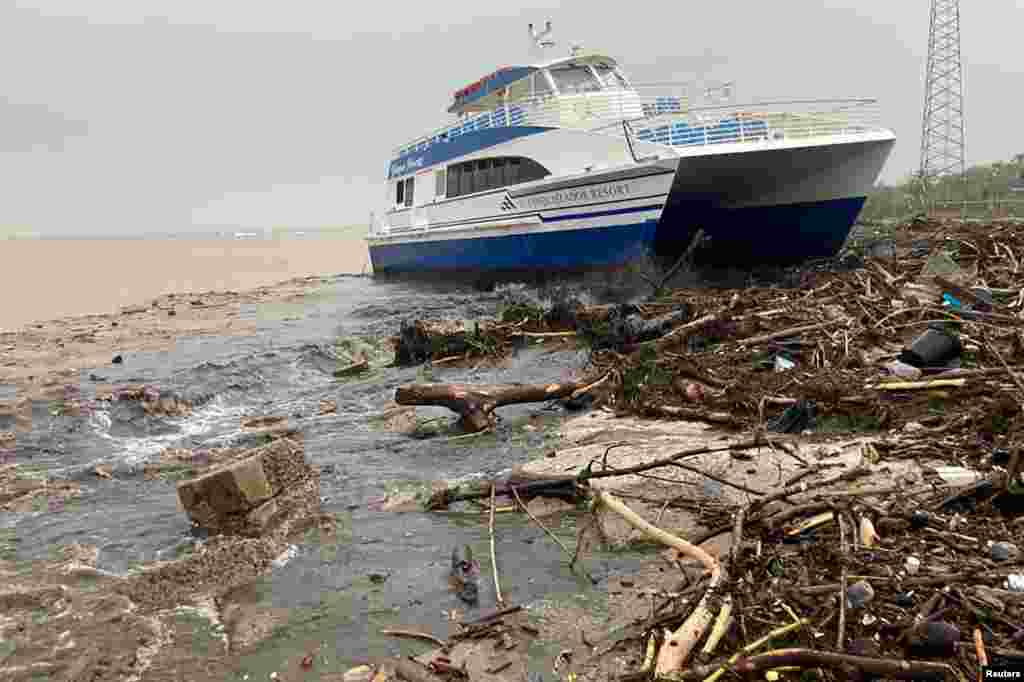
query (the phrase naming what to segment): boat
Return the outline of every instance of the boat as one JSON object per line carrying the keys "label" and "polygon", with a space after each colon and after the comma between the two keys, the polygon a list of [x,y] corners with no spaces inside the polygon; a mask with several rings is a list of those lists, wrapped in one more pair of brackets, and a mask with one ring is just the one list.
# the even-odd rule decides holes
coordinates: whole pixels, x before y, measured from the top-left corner
{"label": "boat", "polygon": [[386,205],[372,216],[366,239],[374,273],[588,270],[624,266],[637,261],[671,264],[699,237],[701,249],[730,263],[790,263],[835,256],[841,249],[894,145],[896,135],[878,124],[879,106],[874,99],[804,100],[737,104],[727,87],[717,101],[692,83],[635,85],[614,57],[573,44],[563,56],[552,56],[551,22],[542,33],[528,27],[539,59],[528,65],[502,67],[456,91],[448,111],[454,121],[395,149],[388,165]]}

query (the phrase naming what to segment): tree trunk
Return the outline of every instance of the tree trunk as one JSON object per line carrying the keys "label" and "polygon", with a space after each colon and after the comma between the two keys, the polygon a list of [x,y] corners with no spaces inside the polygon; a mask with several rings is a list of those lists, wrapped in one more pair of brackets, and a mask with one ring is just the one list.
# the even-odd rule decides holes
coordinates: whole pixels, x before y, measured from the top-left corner
{"label": "tree trunk", "polygon": [[539,385],[514,384],[478,385],[454,384],[408,384],[396,388],[395,401],[400,405],[423,405],[444,406],[460,414],[463,428],[468,432],[477,432],[488,428],[493,422],[493,412],[497,407],[512,404],[539,402],[568,397],[578,389],[588,386],[588,382],[570,382],[570,383]]}

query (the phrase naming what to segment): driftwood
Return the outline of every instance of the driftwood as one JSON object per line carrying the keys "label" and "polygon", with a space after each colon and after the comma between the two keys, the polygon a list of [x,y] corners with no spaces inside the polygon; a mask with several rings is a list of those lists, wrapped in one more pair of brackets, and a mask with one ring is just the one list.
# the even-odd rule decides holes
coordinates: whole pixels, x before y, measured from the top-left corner
{"label": "driftwood", "polygon": [[[712,614],[709,602],[709,592],[714,591],[727,576],[721,564],[713,557],[702,549],[649,523],[612,495],[602,491],[597,494],[598,504],[616,513],[647,536],[699,561],[711,574],[707,590],[693,611],[680,627],[666,639],[659,653],[655,669],[656,676],[680,671],[688,657],[712,622]],[[731,595],[725,595],[722,604],[731,610]]]}
{"label": "driftwood", "polygon": [[733,428],[739,428],[743,427],[743,422],[729,413],[715,412],[679,406],[659,405],[645,407],[645,412],[650,416],[680,419],[691,421],[701,421]]}
{"label": "driftwood", "polygon": [[463,428],[468,432],[482,431],[492,425],[494,417],[492,413],[496,408],[511,404],[539,402],[568,397],[579,389],[589,386],[589,381],[541,385],[514,384],[478,385],[454,384],[408,384],[396,388],[395,401],[400,405],[425,405],[444,406],[460,414]]}
{"label": "driftwood", "polygon": [[369,364],[366,359],[362,359],[344,367],[338,369],[333,372],[333,376],[336,378],[355,375],[369,369]]}
{"label": "driftwood", "polygon": [[751,657],[738,660],[731,669],[741,674],[749,674],[780,667],[794,666],[804,668],[830,667],[841,668],[851,668],[892,679],[920,679],[953,680],[957,679],[954,669],[947,664],[928,661],[920,661],[901,659],[872,658],[805,649],[793,648],[775,650]]}
{"label": "driftwood", "polygon": [[[520,482],[512,478],[504,484],[495,488],[495,496],[512,497],[517,494],[528,499],[535,497],[548,497],[560,499],[570,502],[574,502],[580,499],[576,478],[567,478],[563,477],[543,480],[533,480]],[[474,500],[490,497],[490,486],[479,489],[473,489],[462,491],[457,488],[441,490],[433,494],[426,507],[431,510],[443,509],[454,502]]]}

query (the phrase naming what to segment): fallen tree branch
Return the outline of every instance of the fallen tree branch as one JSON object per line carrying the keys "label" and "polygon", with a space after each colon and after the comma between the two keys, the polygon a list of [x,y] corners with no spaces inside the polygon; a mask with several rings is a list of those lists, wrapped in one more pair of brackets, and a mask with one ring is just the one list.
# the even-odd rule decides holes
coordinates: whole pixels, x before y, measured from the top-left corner
{"label": "fallen tree branch", "polygon": [[[579,499],[578,487],[576,478],[561,477],[560,478],[530,481],[518,483],[509,481],[496,489],[496,496],[513,497],[513,487],[524,496],[535,497],[548,497],[565,500],[571,503]],[[455,487],[435,492],[425,506],[430,510],[444,509],[453,502],[479,500],[490,496],[490,488],[470,490],[465,492],[459,492],[459,488]]]}
{"label": "fallen tree branch", "polygon": [[[515,497],[516,501],[522,509],[529,517],[533,521],[557,544],[570,559],[570,569],[574,570],[576,556],[571,552],[568,549],[560,539],[556,536],[528,509],[519,496],[517,491],[514,486],[511,491]],[[585,575],[595,586],[599,581],[592,576],[588,572],[584,570]]]}
{"label": "fallen tree branch", "polygon": [[926,675],[934,675],[936,679],[958,679],[955,670],[947,664],[924,661],[864,657],[805,649],[778,649],[748,658],[741,658],[729,668],[739,674],[749,674],[780,667],[794,667],[805,668],[826,667],[833,668],[847,666],[869,673],[894,679],[920,679]]}
{"label": "fallen tree branch", "polygon": [[479,385],[453,384],[407,384],[396,388],[395,400],[398,405],[426,405],[446,407],[460,414],[463,427],[470,432],[482,431],[493,424],[493,410],[504,405],[537,402],[569,397],[573,392],[589,384],[581,382],[559,383],[543,385],[513,384]]}
{"label": "fallen tree branch", "polygon": [[801,334],[807,332],[821,330],[840,323],[846,323],[848,320],[840,319],[817,324],[805,325],[782,330],[763,335],[738,340],[737,343],[744,345],[754,345],[764,343],[778,339]]}
{"label": "fallen tree branch", "polygon": [[963,387],[968,381],[964,378],[957,379],[939,379],[923,381],[887,382],[868,386],[867,388],[876,390],[889,391],[918,390],[947,387]]}
{"label": "fallen tree branch", "polygon": [[489,533],[490,551],[497,604],[500,608],[504,606],[504,601],[500,589],[498,567],[497,568],[494,535],[495,501],[496,494],[493,482],[490,489],[491,499],[489,526]]}
{"label": "fallen tree branch", "polygon": [[603,491],[597,493],[597,502],[608,509],[618,514],[630,524],[652,539],[675,549],[681,553],[697,560],[711,572],[708,588],[691,614],[678,629],[663,644],[659,653],[655,670],[655,675],[662,675],[679,671],[711,623],[712,616],[709,604],[709,593],[715,590],[726,575],[721,565],[717,560],[702,549],[649,523],[612,495]]}
{"label": "fallen tree branch", "polygon": [[446,643],[430,634],[414,631],[395,629],[381,629],[380,634],[387,636],[420,640],[430,642],[442,649],[448,648]]}
{"label": "fallen tree branch", "polygon": [[840,543],[840,552],[843,563],[841,570],[840,584],[839,589],[839,618],[837,630],[836,647],[836,651],[844,651],[844,647],[847,607],[848,569],[846,565],[847,552],[846,526],[842,514],[837,511],[834,512],[839,529]]}
{"label": "fallen tree branch", "polygon": [[[780,491],[755,500],[751,503],[745,525],[762,522],[775,515],[758,515],[754,513],[772,502],[807,493],[812,490],[864,476],[871,472],[868,468],[860,466],[836,476],[813,483],[802,483],[784,489]],[[732,529],[732,524],[723,524],[701,534],[694,542],[699,545]]]}
{"label": "fallen tree branch", "polygon": [[701,421],[736,428],[743,427],[743,422],[730,414],[721,412],[711,412],[687,407],[658,405],[656,406],[645,406],[644,411],[653,416],[677,418],[693,421]]}
{"label": "fallen tree branch", "polygon": [[719,314],[712,314],[706,315],[698,319],[684,324],[676,328],[659,338],[644,342],[640,344],[641,346],[648,345],[659,345],[667,340],[685,332],[694,330],[719,319]]}
{"label": "fallen tree branch", "polygon": [[798,628],[808,624],[810,620],[805,618],[775,629],[756,641],[746,645],[723,663],[713,664],[706,666],[693,666],[678,677],[683,680],[698,680],[702,679],[706,682],[714,682],[726,672],[730,666],[741,658],[744,654],[755,650],[773,639],[781,637]]}
{"label": "fallen tree branch", "polygon": [[722,446],[699,447],[684,451],[646,463],[620,469],[608,470],[594,472],[587,469],[581,472],[576,479],[581,482],[593,479],[634,474],[661,467],[668,466],[681,459],[706,454],[733,450],[737,451],[759,447],[766,446],[770,443],[762,437],[758,439]]}

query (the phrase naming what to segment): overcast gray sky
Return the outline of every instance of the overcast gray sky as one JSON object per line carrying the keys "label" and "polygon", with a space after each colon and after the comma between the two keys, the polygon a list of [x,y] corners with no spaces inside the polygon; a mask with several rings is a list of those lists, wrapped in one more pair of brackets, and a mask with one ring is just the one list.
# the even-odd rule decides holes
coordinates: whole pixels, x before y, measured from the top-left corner
{"label": "overcast gray sky", "polygon": [[[628,3],[459,0],[436,2],[352,2],[317,0],[0,0],[0,230],[87,234],[186,230],[193,226],[314,226],[364,223],[383,197],[383,177],[392,147],[445,122],[451,92],[500,66],[529,62],[526,23],[553,20],[557,39],[574,39],[617,56],[636,81],[691,80],[696,76],[737,82],[737,97],[879,97],[886,124],[897,132],[897,145],[882,179],[899,181],[917,165],[929,0],[803,0],[672,3],[661,0],[632,0]],[[1024,151],[1024,56],[1019,47],[1024,10],[1017,0],[967,0],[962,8],[968,163],[999,160]]]}

